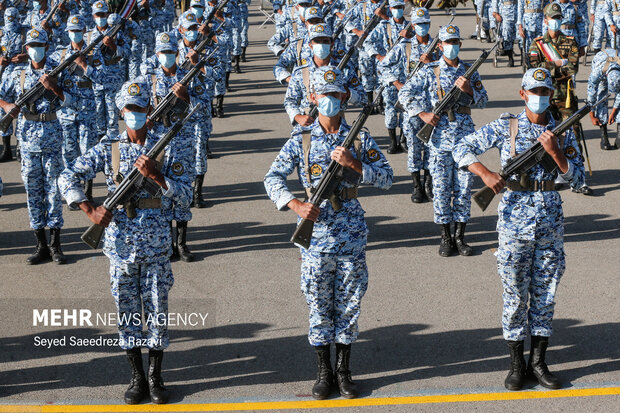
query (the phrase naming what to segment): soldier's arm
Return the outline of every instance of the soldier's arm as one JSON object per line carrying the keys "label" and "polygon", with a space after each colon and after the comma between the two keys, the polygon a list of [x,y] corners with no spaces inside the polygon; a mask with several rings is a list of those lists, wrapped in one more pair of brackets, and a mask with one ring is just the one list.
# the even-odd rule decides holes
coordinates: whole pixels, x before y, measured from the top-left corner
{"label": "soldier's arm", "polygon": [[572,188],[577,189],[583,186],[585,182],[585,171],[582,154],[580,152],[578,144],[574,133],[572,129],[570,129],[566,132],[565,136],[563,148],[561,148],[563,155],[568,163],[568,170],[563,173],[559,171],[560,175],[567,181],[569,182]]}
{"label": "soldier's arm", "polygon": [[78,157],[70,166],[63,170],[58,179],[58,185],[60,193],[70,206],[76,206],[88,200],[84,193],[82,182],[94,179],[97,173],[104,171],[106,154],[110,144],[104,143],[98,143],[84,154]]}
{"label": "soldier's arm", "polygon": [[291,124],[294,125],[297,123],[295,119],[296,115],[303,115],[303,111],[301,109],[301,102],[303,98],[303,86],[298,80],[298,76],[293,76],[287,87],[286,93],[284,99],[284,106],[287,113],[289,117]]}
{"label": "soldier's arm", "polygon": [[371,102],[367,102],[367,96],[364,90],[361,82],[354,71],[349,71],[349,78],[346,86],[349,90],[350,94],[347,104],[351,106],[362,106]]}
{"label": "soldier's arm", "polygon": [[503,114],[500,118],[482,127],[475,132],[464,137],[458,142],[453,150],[453,156],[456,163],[460,169],[466,169],[471,165],[475,163],[480,163],[478,156],[486,152],[490,149],[495,147],[501,150],[502,145],[506,137],[505,135],[508,130],[509,119],[513,116],[508,114]]}
{"label": "soldier's arm", "polygon": [[264,185],[269,198],[275,203],[278,210],[284,210],[288,209],[288,204],[296,198],[289,190],[286,184],[286,179],[299,165],[301,153],[301,137],[294,132],[292,137],[287,141],[272,164],[264,179]]}
{"label": "soldier's arm", "polygon": [[393,181],[393,172],[392,168],[377,144],[368,131],[362,130],[360,136],[362,143],[361,159],[362,167],[361,184],[373,185],[378,188],[385,190],[389,189],[392,185]]}

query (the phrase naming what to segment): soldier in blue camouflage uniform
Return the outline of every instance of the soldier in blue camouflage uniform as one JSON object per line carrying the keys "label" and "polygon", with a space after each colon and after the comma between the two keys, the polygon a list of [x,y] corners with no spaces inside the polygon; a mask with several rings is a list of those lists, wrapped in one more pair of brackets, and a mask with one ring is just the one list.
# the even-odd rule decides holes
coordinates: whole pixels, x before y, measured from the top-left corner
{"label": "soldier in blue camouflage uniform", "polygon": [[[2,54],[0,57],[0,64],[2,72],[2,79],[9,76],[15,68],[23,66],[23,62],[27,60],[27,54],[22,54],[23,40],[22,34],[23,28],[19,20],[20,17],[18,9],[14,7],[8,7],[4,13],[4,24],[0,41],[0,46]],[[11,124],[8,129],[2,134],[3,149],[0,155],[0,162],[10,161],[12,156],[10,144],[13,127]],[[0,110],[0,116],[4,116],[4,111]]]}
{"label": "soldier in blue camouflage uniform", "polygon": [[[552,329],[556,289],[565,269],[565,257],[563,245],[564,225],[561,196],[554,189],[554,179],[559,173],[577,189],[582,184],[585,174],[581,156],[572,128],[562,137],[555,136],[551,130],[557,125],[548,109],[554,88],[549,70],[534,67],[524,74],[520,93],[526,104],[526,109],[517,116],[507,113],[461,140],[455,148],[454,156],[460,168],[467,168],[478,175],[497,194],[504,187],[508,188],[499,205],[497,230],[499,234],[499,246],[496,253],[498,270],[503,286],[503,335],[510,348],[511,368],[504,385],[510,390],[520,390],[526,377],[536,378],[542,386],[552,389],[561,388],[560,381],[550,373],[545,362],[545,355]],[[520,176],[511,176],[505,182],[499,174],[489,171],[476,157],[494,147],[499,149],[503,167],[513,156],[530,148],[538,140],[559,168],[550,174],[539,164]],[[526,368],[523,350],[528,331],[532,337],[529,362]]]}
{"label": "soldier in blue camouflage uniform", "polygon": [[239,8],[239,12],[240,26],[239,30],[240,34],[240,41],[241,53],[240,58],[242,62],[246,62],[246,50],[248,46],[248,35],[249,25],[248,21],[249,13],[249,7],[251,3],[251,0],[238,0]]}
{"label": "soldier in blue camouflage uniform", "polygon": [[[27,264],[36,264],[50,259],[59,264],[65,263],[65,258],[61,250],[60,239],[60,230],[63,225],[62,202],[57,183],[58,177],[64,167],[62,157],[62,129],[56,115],[56,110],[60,107],[72,107],[74,99],[62,73],[56,80],[46,74],[60,63],[55,55],[47,55],[48,37],[44,30],[30,29],[27,34],[24,45],[31,60],[24,68],[15,70],[3,78],[0,87],[0,107],[7,113],[14,117],[19,117],[17,123],[17,135],[21,150],[21,172],[27,196],[27,203],[31,227],[35,232],[37,244],[35,253],[27,259]],[[13,104],[21,94],[35,86],[38,82],[42,83],[47,91],[45,95],[21,110]],[[45,227],[49,227],[51,241],[49,247],[46,240]],[[87,65],[80,57],[78,64],[85,70]]]}
{"label": "soldier in blue camouflage uniform", "polygon": [[[441,241],[439,251],[440,256],[446,257],[457,251],[460,255],[467,256],[472,254],[472,249],[463,241],[466,222],[470,219],[472,174],[457,167],[452,154],[455,145],[466,135],[474,131],[474,126],[471,116],[471,108],[485,108],[488,98],[477,71],[468,82],[463,76],[468,66],[457,58],[461,44],[459,28],[454,25],[440,28],[439,35],[439,46],[444,56],[438,61],[427,64],[400,90],[399,101],[412,117],[418,116],[423,122],[436,126],[428,145],[430,150],[430,170],[433,180],[433,193],[434,223],[441,225]],[[455,120],[450,122],[447,113],[439,116],[432,113],[432,109],[439,100],[439,96],[447,93],[454,85],[463,92],[458,103],[453,109]],[[450,225],[455,221],[455,235],[452,239]]]}
{"label": "soldier in blue camouflage uniform", "polygon": [[[322,23],[310,26],[308,30],[309,44],[312,50],[313,56],[304,64],[295,68],[288,84],[284,101],[284,105],[292,125],[310,126],[316,120],[308,115],[311,108],[309,97],[310,93],[310,81],[312,74],[318,67],[331,65],[338,66],[339,59],[334,57],[332,51],[333,45],[331,28]],[[366,96],[355,71],[351,64],[343,72],[345,88],[347,92],[347,98],[341,109],[346,110],[346,105],[361,106],[366,104]]]}
{"label": "soldier in blue camouflage uniform", "polygon": [[[611,33],[611,38],[615,40],[615,37],[618,33],[618,27],[620,24],[620,1],[616,0],[606,0],[606,5],[604,15],[605,22]],[[620,45],[618,45],[616,41],[612,41],[611,47],[618,49]]]}
{"label": "soldier in blue camouflage uniform", "polygon": [[489,30],[494,27],[494,23],[491,19],[491,6],[492,0],[474,0],[475,7],[478,18],[476,29],[476,33],[472,35],[472,38],[477,36],[478,29],[480,33],[479,40],[484,39],[490,39]]}
{"label": "soldier in blue camouflage uniform", "polygon": [[491,5],[491,12],[496,21],[496,26],[501,33],[503,40],[502,48],[504,56],[508,56],[509,60],[508,67],[514,67],[514,41],[516,37],[517,5],[517,0],[492,0]]}
{"label": "soldier in blue camouflage uniform", "polygon": [[590,24],[593,24],[592,33],[592,37],[590,46],[595,55],[597,53],[603,48],[603,39],[606,38],[606,46],[611,48],[613,35],[605,20],[605,15],[607,11],[607,4],[606,0],[591,0],[590,7]]}
{"label": "soldier in blue camouflage uniform", "polygon": [[[140,403],[149,392],[153,403],[167,403],[168,394],[161,377],[161,366],[164,350],[169,344],[167,324],[154,321],[168,316],[168,294],[174,280],[170,264],[171,240],[167,212],[172,202],[188,207],[191,197],[191,177],[186,173],[192,169],[194,158],[190,150],[173,139],[166,149],[159,169],[156,161],[148,158],[146,154],[161,136],[148,130],[146,125],[147,113],[150,108],[149,85],[142,77],[123,84],[117,96],[118,106],[126,122],[127,130],[121,134],[103,141],[75,160],[72,166],[63,171],[59,182],[63,196],[69,204],[76,205],[85,212],[93,223],[106,227],[103,252],[110,260],[110,277],[111,289],[118,311],[126,319],[118,324],[121,349],[126,350],[132,372],[132,379],[124,397],[126,404]],[[81,188],[80,181],[93,179],[98,172],[105,172],[108,191],[113,192],[124,176],[128,175],[134,166],[146,177],[160,187],[160,194],[154,196],[141,189],[133,200],[136,216],[130,219],[125,206],[111,211],[88,201]],[[143,341],[149,349],[149,361],[148,378],[144,373],[140,346]],[[142,318],[146,319],[146,331],[143,331]],[[135,315],[141,321],[132,322]]]}
{"label": "soldier in blue camouflage uniform", "polygon": [[[118,135],[118,113],[115,106],[115,96],[125,79],[125,59],[129,57],[131,52],[131,44],[120,31],[115,38],[104,37],[103,42],[94,48],[103,55],[103,61],[96,59],[92,61],[93,66],[103,66],[104,82],[100,83],[96,82],[94,86],[98,125],[98,133],[101,138],[103,135],[114,136]],[[110,27],[119,18],[117,14],[109,14],[107,2],[99,0],[92,5],[92,14],[96,27],[86,34],[86,42],[90,44],[101,34],[105,33]]]}
{"label": "soldier in blue camouflage uniform", "polygon": [[[97,116],[96,109],[92,104],[95,99],[93,88],[93,82],[101,84],[105,83],[104,73],[101,65],[94,67],[91,63],[96,60],[103,61],[101,54],[97,49],[89,58],[90,63],[85,71],[78,67],[67,70],[64,77],[64,87],[69,90],[74,99],[72,107],[64,107],[57,111],[58,118],[62,127],[63,139],[63,158],[65,166],[69,166],[77,157],[84,153],[98,142],[97,127],[96,122]],[[80,15],[71,15],[68,20],[66,26],[71,43],[67,46],[61,46],[55,53],[57,60],[62,61],[87,46],[84,39],[85,25]],[[88,199],[92,202],[92,181],[85,181],[85,193]]]}
{"label": "soldier in blue camouflage uniform", "polygon": [[545,4],[545,0],[518,0],[517,13],[517,26],[523,47],[522,49],[527,63],[529,49],[533,39],[539,36],[543,31],[543,23],[544,19],[543,8]]}
{"label": "soldier in blue camouflage uniform", "polygon": [[615,94],[614,102],[612,112],[608,116],[608,111],[607,104],[602,104],[592,110],[590,115],[593,125],[601,128],[601,138],[600,147],[604,150],[608,150],[617,149],[620,145],[620,136],[617,136],[613,145],[609,143],[607,124],[611,125],[620,120],[617,116],[620,105],[620,97],[618,94],[620,91],[620,59],[618,56],[618,51],[614,49],[606,49],[596,54],[592,61],[591,72],[588,81],[588,103],[593,104],[604,97],[609,90]]}
{"label": "soldier in blue camouflage uniform", "polygon": [[[310,99],[319,107],[319,117],[310,127],[296,126],[265,177],[264,183],[268,194],[279,210],[293,209],[302,218],[314,221],[314,230],[309,249],[302,248],[301,285],[310,311],[308,340],[315,349],[318,357],[318,377],[313,388],[313,397],[323,399],[329,396],[334,377],[330,361],[330,345],[335,342],[337,354],[336,369],[336,381],[342,397],[353,398],[359,394],[349,371],[349,359],[351,344],[357,339],[360,304],[368,283],[365,249],[368,229],[364,217],[364,212],[357,198],[357,185],[370,184],[386,190],[392,185],[393,171],[367,130],[362,130],[352,151],[341,146],[350,128],[341,116],[340,106],[346,97],[343,73],[334,66],[325,66],[315,69],[311,81],[313,92]],[[345,180],[340,185],[333,201],[327,200],[316,206],[299,200],[287,189],[286,178],[297,169],[301,183],[308,193],[316,187],[332,159],[345,167]],[[337,213],[333,205],[342,207]]]}
{"label": "soldier in blue camouflage uniform", "polygon": [[[431,55],[425,53],[433,39],[429,34],[431,20],[428,10],[424,8],[414,8],[411,13],[411,22],[413,26],[415,35],[408,34],[412,39],[407,38],[382,61],[383,75],[385,80],[393,85],[398,91],[402,89],[410,72],[418,62],[428,63],[437,60],[442,56],[436,49]],[[429,171],[429,151],[425,144],[417,138],[416,134],[423,125],[423,121],[417,116],[410,117],[406,109],[403,113],[402,129],[406,138],[408,154],[407,161],[407,167],[412,176],[413,184],[411,200],[415,203],[421,203],[427,199],[432,200],[432,178]],[[423,178],[419,173],[424,170]]]}

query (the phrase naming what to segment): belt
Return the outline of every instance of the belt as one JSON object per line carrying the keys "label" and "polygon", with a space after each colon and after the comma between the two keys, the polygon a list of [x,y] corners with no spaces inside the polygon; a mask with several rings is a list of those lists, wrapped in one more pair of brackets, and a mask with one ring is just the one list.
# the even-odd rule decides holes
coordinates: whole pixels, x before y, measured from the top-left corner
{"label": "belt", "polygon": [[23,112],[22,114],[26,120],[44,122],[53,121],[57,119],[57,116],[56,112],[49,112],[38,114],[34,114]]}
{"label": "belt", "polygon": [[[135,208],[140,209],[161,209],[161,198],[154,198],[148,197],[146,198],[140,198],[134,201],[133,202]],[[125,204],[120,204],[116,207],[119,209],[125,208]]]}
{"label": "belt", "polygon": [[524,13],[541,13],[544,11],[540,8],[535,8],[537,9],[524,9]]}
{"label": "belt", "polygon": [[519,181],[508,181],[505,187],[511,191],[555,191],[555,181],[534,181],[528,180],[526,185],[524,188]]}
{"label": "belt", "polygon": [[[356,187],[348,187],[342,189],[339,194],[335,194],[337,195],[339,199],[344,200],[356,199],[358,196],[358,188]],[[314,188],[304,188],[307,197],[309,200],[311,196],[314,192]]]}
{"label": "belt", "polygon": [[562,26],[561,24],[561,29],[575,29],[576,27],[576,25],[574,24],[563,24]]}
{"label": "belt", "polygon": [[455,110],[455,113],[470,115],[471,115],[471,108],[466,106],[461,106]]}
{"label": "belt", "polygon": [[84,81],[78,81],[77,83],[77,87],[80,88],[91,88],[92,86],[92,81],[90,80],[86,80]]}

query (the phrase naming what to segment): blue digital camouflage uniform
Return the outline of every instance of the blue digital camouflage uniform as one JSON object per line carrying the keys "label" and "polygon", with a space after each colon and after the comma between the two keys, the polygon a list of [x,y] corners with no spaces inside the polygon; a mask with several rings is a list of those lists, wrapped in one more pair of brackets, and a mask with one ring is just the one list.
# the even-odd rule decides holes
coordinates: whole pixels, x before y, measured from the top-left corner
{"label": "blue digital camouflage uniform", "polygon": [[[466,135],[474,131],[474,125],[469,110],[462,108],[485,108],[488,98],[487,93],[482,84],[479,74],[475,72],[470,80],[473,93],[473,97],[465,93],[461,94],[459,102],[454,109],[455,122],[450,122],[446,114],[442,115],[429,143],[430,155],[429,165],[433,183],[433,192],[434,222],[438,224],[447,224],[453,222],[467,222],[470,218],[472,174],[468,171],[457,168],[452,153],[454,146]],[[460,60],[456,68],[448,66],[444,58],[425,66],[399,91],[399,100],[412,118],[423,112],[430,112],[439,99],[439,93],[434,68],[439,66],[441,89],[444,93],[448,93],[457,78],[464,74],[468,67]],[[440,29],[440,39],[459,38],[459,31],[456,26],[447,26]]]}
{"label": "blue digital camouflage uniform", "polygon": [[[618,13],[620,10],[620,2],[617,0],[606,0],[606,7],[604,15],[605,22],[608,28],[614,25],[620,29],[620,13]],[[617,48],[620,46],[616,43],[615,47]],[[613,34],[611,34],[611,38],[613,38]]]}
{"label": "blue digital camouflage uniform", "polygon": [[[326,345],[333,342],[347,344],[354,342],[358,335],[358,322],[361,300],[368,286],[368,275],[365,257],[365,249],[368,230],[364,217],[364,212],[358,200],[354,198],[342,201],[342,209],[336,213],[330,201],[323,201],[320,206],[321,211],[314,227],[313,235],[309,249],[302,249],[301,286],[309,308],[309,341],[312,346]],[[287,204],[296,197],[287,189],[286,178],[297,169],[301,185],[308,189],[316,186],[329,165],[331,152],[343,142],[350,128],[342,118],[338,134],[325,134],[317,119],[311,127],[305,129],[299,126],[295,127],[290,138],[281,150],[264,179],[266,191],[279,210],[287,210]],[[360,152],[363,174],[357,178],[360,184],[370,184],[386,190],[392,185],[393,172],[378,146],[365,129],[359,135],[361,141]],[[311,81],[319,94],[325,92],[323,76],[330,71],[335,72],[339,90],[344,93],[342,80],[337,79],[343,74],[333,66],[316,70]],[[310,181],[306,175],[306,162],[302,147],[302,134],[304,130],[311,131],[311,145],[308,156]],[[339,188],[353,186],[345,181]],[[353,149],[353,157],[358,157]]]}
{"label": "blue digital camouflage uniform", "polygon": [[[166,148],[161,172],[165,178],[167,190],[162,189],[161,208],[136,209],[137,217],[128,218],[124,208],[114,209],[113,219],[105,231],[103,252],[110,260],[110,276],[111,290],[119,313],[126,317],[135,314],[145,315],[147,331],[143,331],[142,323],[119,322],[120,345],[124,349],[136,348],[135,340],[149,339],[147,347],[157,350],[165,349],[169,343],[167,326],[151,322],[157,317],[168,316],[168,293],[174,281],[169,258],[171,251],[171,234],[166,212],[172,202],[187,206],[191,199],[191,178],[185,171],[191,171],[194,160],[191,153],[174,141]],[[62,194],[69,205],[87,201],[79,181],[93,179],[98,172],[105,172],[108,191],[113,192],[116,188],[112,164],[111,145],[113,141],[119,142],[120,162],[119,173],[125,177],[132,170],[135,160],[142,154],[146,154],[161,136],[148,131],[145,146],[130,142],[124,131],[120,136],[104,140],[77,159],[71,167],[64,170],[59,181]],[[131,103],[143,107],[148,105],[148,86],[141,78],[123,85],[119,94],[119,109]],[[141,199],[151,197],[146,191],[140,191],[136,197]]]}
{"label": "blue digital camouflage uniform", "polygon": [[142,62],[143,46],[140,40],[142,30],[139,23],[130,19],[125,22],[124,34],[130,43],[130,53],[127,59],[127,72],[128,78],[134,78],[140,75],[140,63]]}
{"label": "blue digital camouflage uniform", "polygon": [[[231,53],[232,49],[232,20],[224,14],[224,21],[220,21],[216,16],[213,21],[212,28],[216,29],[216,36],[218,40],[217,44],[219,47],[219,58],[217,58],[217,65],[221,74],[220,81],[216,83],[215,96],[222,96],[226,94],[226,87],[225,74],[232,71]],[[206,2],[204,14],[209,14],[214,7],[207,3]],[[206,49],[208,54],[210,49]],[[201,19],[197,19],[200,23]],[[182,21],[180,18],[180,24]]]}
{"label": "blue digital camouflage uniform", "polygon": [[144,45],[143,60],[151,56],[154,52],[156,35],[162,32],[170,32],[173,27],[173,22],[175,18],[175,6],[173,0],[149,0],[149,12],[148,19],[141,22],[143,29],[141,36]]}
{"label": "blue digital camouflage uniform", "polygon": [[[93,83],[105,84],[106,78],[101,65],[93,66],[92,62],[96,60],[103,61],[101,54],[97,49],[86,61],[88,66],[86,72],[77,66],[75,71],[67,70],[64,76],[64,87],[71,92],[74,101],[72,108],[64,107],[57,111],[58,118],[62,127],[63,139],[63,158],[65,165],[69,165],[75,158],[84,153],[98,142],[98,138],[96,121],[97,117],[96,109],[92,104],[95,99],[93,88]],[[62,61],[77,52],[70,44],[58,48],[54,55],[57,61]],[[67,30],[84,30],[85,26],[79,15],[71,15],[67,25]],[[82,46],[85,47],[85,41]]]}
{"label": "blue digital camouflage uniform", "polygon": [[[620,108],[620,97],[618,94],[620,91],[620,64],[618,61],[618,51],[613,49],[605,49],[596,54],[592,61],[590,74],[588,80],[588,103],[593,104],[603,98],[609,90],[615,95],[613,106],[615,108]],[[596,107],[593,111],[596,117],[600,120],[602,124],[607,124],[609,120],[607,104],[605,103]],[[615,122],[620,121],[620,111],[616,117]]]}
{"label": "blue digital camouflage uniform", "polygon": [[[62,202],[57,183],[58,177],[64,167],[62,157],[62,146],[63,138],[61,125],[54,115],[58,107],[72,107],[74,99],[64,84],[65,77],[62,73],[56,82],[64,94],[64,101],[60,101],[55,95],[51,101],[45,96],[36,100],[32,107],[21,110],[17,123],[16,136],[18,137],[21,153],[21,173],[27,196],[27,203],[31,229],[53,228],[61,228],[63,224],[62,209]],[[22,93],[36,85],[43,74],[50,71],[59,64],[54,55],[47,55],[44,68],[36,71],[29,63],[21,70],[15,70],[2,79],[0,87],[0,99],[9,102],[15,102]],[[33,29],[28,31],[25,44],[35,43],[47,43],[46,31]],[[54,119],[46,121],[30,120],[25,118],[25,111],[30,112],[27,116],[45,114]],[[21,83],[23,71],[24,75],[23,88]]]}
{"label": "blue digital camouflage uniform", "polygon": [[543,33],[543,24],[544,18],[543,9],[547,2],[543,0],[518,0],[517,12],[518,10],[517,19],[517,26],[522,26],[525,33],[525,43],[523,49],[526,53],[528,52],[533,39],[539,36]]}
{"label": "blue digital camouflage uniform", "polygon": [[[498,208],[498,220],[499,246],[496,253],[498,270],[503,286],[503,313],[502,317],[503,335],[506,340],[523,341],[529,333],[536,336],[551,336],[555,303],[554,299],[558,284],[565,269],[565,257],[563,245],[564,225],[561,197],[557,191],[508,191],[503,195]],[[454,156],[460,168],[464,168],[479,160],[475,157],[494,147],[500,150],[502,167],[511,159],[511,142],[508,121],[516,116],[506,113],[497,120],[484,126],[474,133],[464,137],[455,147]],[[561,146],[569,162],[569,169],[563,176],[575,189],[582,186],[585,174],[581,155],[573,132],[570,128],[564,138]],[[518,115],[518,131],[515,150],[517,154],[526,150],[534,144],[541,133],[554,127],[556,123],[548,112],[549,124],[539,125],[529,122],[525,110]],[[559,172],[547,173],[542,166],[538,165],[528,171],[528,179],[538,181],[554,181]],[[544,81],[530,82],[523,81],[526,89],[544,85]],[[535,72],[545,71],[547,78],[551,77],[546,69],[530,69],[523,77],[532,76]],[[551,88],[551,81],[547,79],[547,87]],[[508,180],[520,180],[517,175]]]}
{"label": "blue digital camouflage uniform", "polygon": [[252,0],[238,0],[239,8],[240,26],[239,30],[240,34],[240,47],[244,48],[248,46],[248,37],[249,23],[248,24],[249,11],[248,10]]}
{"label": "blue digital camouflage uniform", "polygon": [[590,13],[594,15],[594,21],[592,31],[592,39],[591,48],[596,50],[603,48],[603,39],[606,38],[606,46],[610,48],[613,35],[605,20],[605,16],[607,9],[607,2],[604,0],[591,0],[590,7]]}
{"label": "blue digital camouflage uniform", "polygon": [[513,46],[516,35],[517,25],[516,27],[517,17],[517,0],[491,0],[491,6],[490,13],[498,13],[502,18],[502,23],[494,23],[500,29],[503,40],[503,50],[507,51],[509,50],[513,50]]}
{"label": "blue digital camouflage uniform", "polygon": [[491,4],[492,0],[474,0],[475,5],[477,14],[480,20],[480,24],[482,25],[481,30],[488,32],[491,28],[495,27],[495,21],[492,17],[491,12]]}
{"label": "blue digital camouflage uniform", "polygon": [[[8,7],[4,13],[4,19],[5,23],[2,29],[2,35],[0,38],[0,48],[2,55],[8,59],[22,53],[23,41],[23,37],[22,33],[23,27],[19,20],[21,17],[17,8],[13,7]],[[22,64],[9,63],[4,69],[2,76],[4,78],[17,68],[25,66]],[[13,125],[11,124],[7,130],[3,134],[3,136],[11,136],[13,133]],[[5,112],[0,108],[0,116],[4,116]]]}

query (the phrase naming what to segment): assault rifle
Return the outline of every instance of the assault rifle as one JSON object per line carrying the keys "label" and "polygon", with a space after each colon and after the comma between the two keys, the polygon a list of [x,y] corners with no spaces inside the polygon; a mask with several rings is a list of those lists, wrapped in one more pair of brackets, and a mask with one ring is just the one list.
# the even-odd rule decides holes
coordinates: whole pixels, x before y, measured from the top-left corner
{"label": "assault rifle", "polygon": [[[208,35],[204,37],[204,39],[199,42],[194,49],[195,52],[199,54],[201,53],[209,46],[213,43],[212,34],[216,33],[224,24],[226,22],[221,22],[219,26],[215,29],[209,29]],[[180,66],[186,70],[190,69],[191,65],[190,60],[186,58]],[[224,0],[227,1],[229,0]]]}

